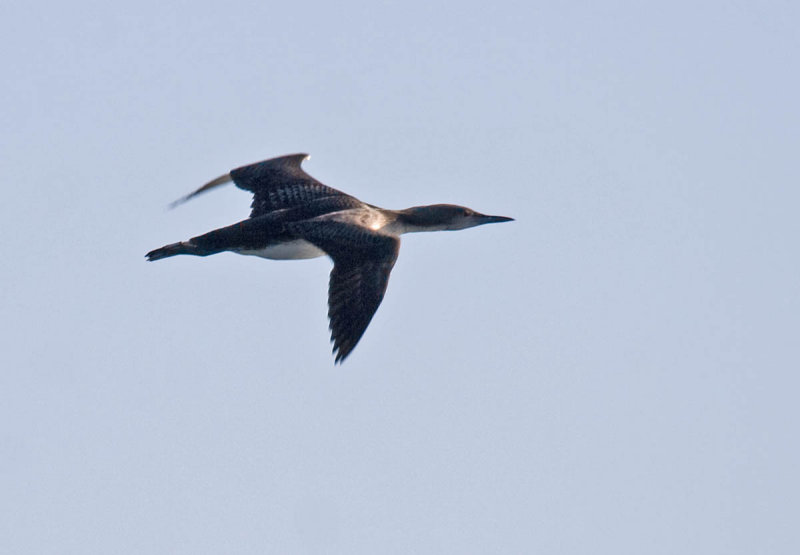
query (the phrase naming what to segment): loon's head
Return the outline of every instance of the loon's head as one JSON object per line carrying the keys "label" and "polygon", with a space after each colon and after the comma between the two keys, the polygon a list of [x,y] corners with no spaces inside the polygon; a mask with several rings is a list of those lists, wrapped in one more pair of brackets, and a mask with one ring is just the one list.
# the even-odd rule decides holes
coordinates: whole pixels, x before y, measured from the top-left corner
{"label": "loon's head", "polygon": [[404,223],[410,227],[409,231],[459,230],[490,223],[513,221],[513,218],[500,216],[484,215],[466,207],[448,204],[437,204],[435,205],[421,206],[409,208],[401,211]]}

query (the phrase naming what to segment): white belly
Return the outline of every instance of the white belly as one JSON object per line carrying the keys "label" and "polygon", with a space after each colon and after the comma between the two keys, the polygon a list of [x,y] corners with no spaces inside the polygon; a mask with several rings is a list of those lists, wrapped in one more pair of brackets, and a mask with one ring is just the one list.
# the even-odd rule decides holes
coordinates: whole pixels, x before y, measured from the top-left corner
{"label": "white belly", "polygon": [[262,249],[246,250],[241,250],[237,251],[239,254],[257,256],[265,258],[277,260],[300,259],[308,259],[323,256],[327,253],[312,244],[302,239],[298,239],[276,244]]}

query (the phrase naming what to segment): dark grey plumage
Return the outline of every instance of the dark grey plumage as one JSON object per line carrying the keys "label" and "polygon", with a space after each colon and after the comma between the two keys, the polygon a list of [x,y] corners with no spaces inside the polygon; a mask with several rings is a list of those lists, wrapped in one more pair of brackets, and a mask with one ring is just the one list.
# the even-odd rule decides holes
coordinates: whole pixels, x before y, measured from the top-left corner
{"label": "dark grey plumage", "polygon": [[329,285],[329,319],[335,362],[341,362],[350,354],[362,336],[383,299],[390,274],[398,255],[400,243],[399,235],[407,232],[462,229],[479,225],[513,220],[505,217],[484,215],[457,205],[432,205],[399,210],[389,210],[370,205],[321,183],[303,171],[300,164],[309,156],[305,154],[293,154],[241,167],[210,182],[175,202],[174,206],[230,181],[253,194],[250,219],[148,252],[147,259],[153,261],[181,254],[203,256],[229,251],[278,259],[308,258],[327,254],[334,262]]}

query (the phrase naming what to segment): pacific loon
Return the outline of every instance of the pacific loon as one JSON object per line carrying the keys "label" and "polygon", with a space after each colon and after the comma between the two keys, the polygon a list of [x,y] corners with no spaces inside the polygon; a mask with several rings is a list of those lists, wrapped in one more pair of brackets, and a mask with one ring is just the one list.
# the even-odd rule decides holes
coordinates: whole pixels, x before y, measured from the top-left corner
{"label": "pacific loon", "polygon": [[359,341],[384,297],[390,273],[398,255],[401,233],[463,229],[485,224],[512,221],[509,217],[484,215],[462,206],[440,204],[396,210],[385,209],[368,204],[319,182],[300,167],[307,154],[294,154],[275,158],[235,169],[174,202],[175,206],[211,189],[231,181],[240,188],[253,194],[251,217],[238,223],[181,242],[170,244],[147,253],[147,259],[152,261],[183,254],[206,256],[226,251],[275,259],[303,259],[328,255],[334,263],[330,276],[328,299],[331,337],[335,362],[340,363],[349,355]]}

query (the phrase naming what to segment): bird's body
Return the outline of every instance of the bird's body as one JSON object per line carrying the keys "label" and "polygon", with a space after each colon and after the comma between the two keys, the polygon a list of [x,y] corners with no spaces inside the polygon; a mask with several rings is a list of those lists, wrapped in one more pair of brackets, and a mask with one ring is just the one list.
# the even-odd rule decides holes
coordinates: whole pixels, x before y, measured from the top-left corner
{"label": "bird's body", "polygon": [[297,154],[272,159],[235,169],[176,202],[180,203],[231,180],[239,187],[252,192],[254,196],[250,218],[186,241],[164,246],[147,254],[150,261],[181,254],[204,256],[226,251],[272,259],[305,259],[328,255],[334,260],[329,289],[329,309],[330,325],[337,363],[346,358],[360,339],[382,300],[399,248],[399,235],[408,232],[462,229],[488,223],[508,221],[512,218],[479,214],[467,208],[453,205],[432,205],[399,210],[388,210],[364,203],[356,198],[324,185],[304,172],[300,165],[307,155]]}

